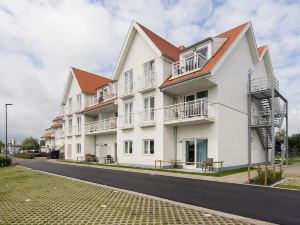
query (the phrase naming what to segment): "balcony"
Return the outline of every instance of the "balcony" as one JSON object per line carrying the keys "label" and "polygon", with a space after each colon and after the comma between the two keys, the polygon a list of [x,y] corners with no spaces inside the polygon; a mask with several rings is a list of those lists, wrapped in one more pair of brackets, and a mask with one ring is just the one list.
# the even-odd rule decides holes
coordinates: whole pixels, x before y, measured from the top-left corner
{"label": "balcony", "polygon": [[[271,96],[272,84],[272,80],[271,78],[263,77],[259,77],[257,78],[251,79],[251,94],[255,96],[257,99],[262,98],[268,96],[270,97]],[[276,98],[278,91],[279,93],[279,82],[274,76],[274,86],[275,96]]]}
{"label": "balcony", "polygon": [[85,124],[85,133],[88,134],[101,134],[106,133],[104,134],[112,133],[116,132],[117,124],[117,118],[115,117],[116,118],[111,118],[97,121],[88,123]]}
{"label": "balcony", "polygon": [[156,120],[155,116],[156,114],[156,110],[154,109],[146,109],[148,110],[144,110],[139,114],[140,116],[140,126],[142,127],[155,126]]}
{"label": "balcony", "polygon": [[194,55],[183,59],[172,64],[172,78],[175,78],[186,74],[189,73],[199,70],[206,64],[208,60],[203,56],[199,53],[200,54],[194,54]]}
{"label": "balcony", "polygon": [[133,129],[134,127],[134,114],[130,113],[126,113],[122,116],[120,116],[119,123],[119,127],[122,129]]}
{"label": "balcony", "polygon": [[97,95],[92,96],[89,100],[88,107],[95,105],[100,102],[105,101],[107,101],[113,99],[117,97],[117,93],[115,92],[104,92],[102,97]]}
{"label": "balcony", "polygon": [[67,114],[79,113],[83,108],[82,105],[74,103],[70,105],[66,105],[68,106],[65,108],[66,115]]}
{"label": "balcony", "polygon": [[198,123],[209,123],[214,122],[215,106],[214,108],[215,105],[210,103],[205,99],[196,99],[198,100],[171,105],[164,108],[164,120],[166,125],[186,125]]}
{"label": "balcony", "polygon": [[121,84],[119,84],[118,89],[118,94],[119,98],[123,99],[126,98],[130,97],[134,95],[134,91],[135,87],[133,80],[129,81],[128,81]]}
{"label": "balcony", "polygon": [[138,77],[138,91],[142,93],[153,90],[156,88],[156,73],[151,71],[150,71]]}
{"label": "balcony", "polygon": [[81,135],[82,130],[81,129],[81,125],[76,125],[72,126],[73,131],[73,135]]}

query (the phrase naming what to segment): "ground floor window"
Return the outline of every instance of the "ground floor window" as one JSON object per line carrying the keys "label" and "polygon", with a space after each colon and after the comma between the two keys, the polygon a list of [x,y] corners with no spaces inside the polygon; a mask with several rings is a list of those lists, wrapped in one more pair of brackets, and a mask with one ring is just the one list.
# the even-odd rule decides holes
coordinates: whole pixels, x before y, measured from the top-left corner
{"label": "ground floor window", "polygon": [[132,141],[130,140],[126,140],[128,141],[124,141],[124,154],[132,154]]}
{"label": "ground floor window", "polygon": [[81,144],[79,143],[77,143],[76,146],[77,153],[80,154],[81,152]]}
{"label": "ground floor window", "polygon": [[148,140],[143,140],[143,151],[145,155],[154,155],[154,140],[152,139],[146,139]]}

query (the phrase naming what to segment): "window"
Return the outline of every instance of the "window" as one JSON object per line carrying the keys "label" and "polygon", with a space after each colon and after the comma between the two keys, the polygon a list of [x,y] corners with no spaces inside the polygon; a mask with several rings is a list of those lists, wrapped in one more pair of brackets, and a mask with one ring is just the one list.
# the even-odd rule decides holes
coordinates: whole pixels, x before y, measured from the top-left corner
{"label": "window", "polygon": [[69,119],[68,122],[68,133],[71,134],[72,132],[72,119]]}
{"label": "window", "polygon": [[125,72],[124,75],[124,86],[125,84],[124,88],[125,94],[127,93],[131,93],[133,90],[133,71],[132,69],[130,70]]}
{"label": "window", "polygon": [[78,133],[81,132],[81,116],[78,116],[77,119],[77,131]]}
{"label": "window", "polygon": [[200,49],[196,50],[196,54],[200,54],[203,58],[207,59],[208,49],[207,45],[206,47],[204,47]]}
{"label": "window", "polygon": [[154,68],[154,60],[151,60],[151,61],[144,63],[144,86],[146,87],[150,85],[153,85],[154,81],[155,83]]}
{"label": "window", "polygon": [[68,101],[68,113],[72,113],[72,98],[69,98]]}
{"label": "window", "polygon": [[78,107],[77,110],[81,110],[82,102],[81,98],[81,94],[77,94],[76,96],[76,100],[77,106]]}
{"label": "window", "polygon": [[153,72],[154,70],[154,60],[151,60],[151,61],[144,63],[144,73],[146,74],[150,72]]}
{"label": "window", "polygon": [[154,101],[154,97],[152,96],[153,97],[148,97],[144,99],[144,121],[153,121],[154,119],[154,109],[155,105]]}
{"label": "window", "polygon": [[124,141],[124,154],[132,154],[132,141],[130,140],[126,140],[128,141]]}
{"label": "window", "polygon": [[154,155],[154,140],[152,139],[148,139],[150,140],[143,140],[143,146],[144,154],[147,155]]}
{"label": "window", "polygon": [[133,103],[131,102],[129,103],[125,103],[124,106],[124,112],[125,110],[124,118],[125,116],[124,120],[125,119],[124,121],[125,125],[131,125],[133,121],[132,122],[132,117]]}
{"label": "window", "polygon": [[81,152],[81,145],[82,144],[78,143],[77,142],[76,147],[77,154],[80,154]]}

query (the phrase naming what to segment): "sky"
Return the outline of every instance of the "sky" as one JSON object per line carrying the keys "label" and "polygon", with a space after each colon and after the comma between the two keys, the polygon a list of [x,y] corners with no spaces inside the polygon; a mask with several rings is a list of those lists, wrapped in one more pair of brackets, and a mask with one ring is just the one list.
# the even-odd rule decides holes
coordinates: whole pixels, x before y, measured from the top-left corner
{"label": "sky", "polygon": [[170,0],[161,1],[157,0],[113,0],[105,1],[89,0],[51,0],[45,1],[31,0],[0,0],[0,129],[0,140],[5,140],[5,103],[14,103],[8,108],[9,138],[15,138],[20,142],[24,137],[31,136],[38,138],[43,134],[45,128],[49,127],[53,118],[59,114],[61,100],[68,72],[71,66],[110,77],[120,52],[132,20],[137,21],[168,40],[176,46],[182,45],[187,46],[209,36],[213,36],[248,21],[252,23],[258,46],[268,43],[275,75],[279,79],[281,92],[289,100],[289,134],[300,133],[300,25],[299,21],[300,9],[300,1],[268,0],[231,1],[185,0],[174,1]]}

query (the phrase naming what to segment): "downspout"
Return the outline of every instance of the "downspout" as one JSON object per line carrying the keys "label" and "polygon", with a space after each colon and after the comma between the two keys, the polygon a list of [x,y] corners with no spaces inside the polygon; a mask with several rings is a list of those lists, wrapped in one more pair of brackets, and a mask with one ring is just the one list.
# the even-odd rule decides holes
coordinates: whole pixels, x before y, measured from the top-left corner
{"label": "downspout", "polygon": [[288,101],[286,101],[286,135],[285,140],[286,138],[285,142],[286,156],[286,165],[288,165],[288,149],[289,151],[288,146]]}
{"label": "downspout", "polygon": [[174,159],[176,162],[177,158],[177,126],[175,126],[174,129]]}
{"label": "downspout", "polygon": [[251,76],[252,72],[253,71],[249,70],[248,75],[248,183],[250,183],[250,179],[251,161]]}

